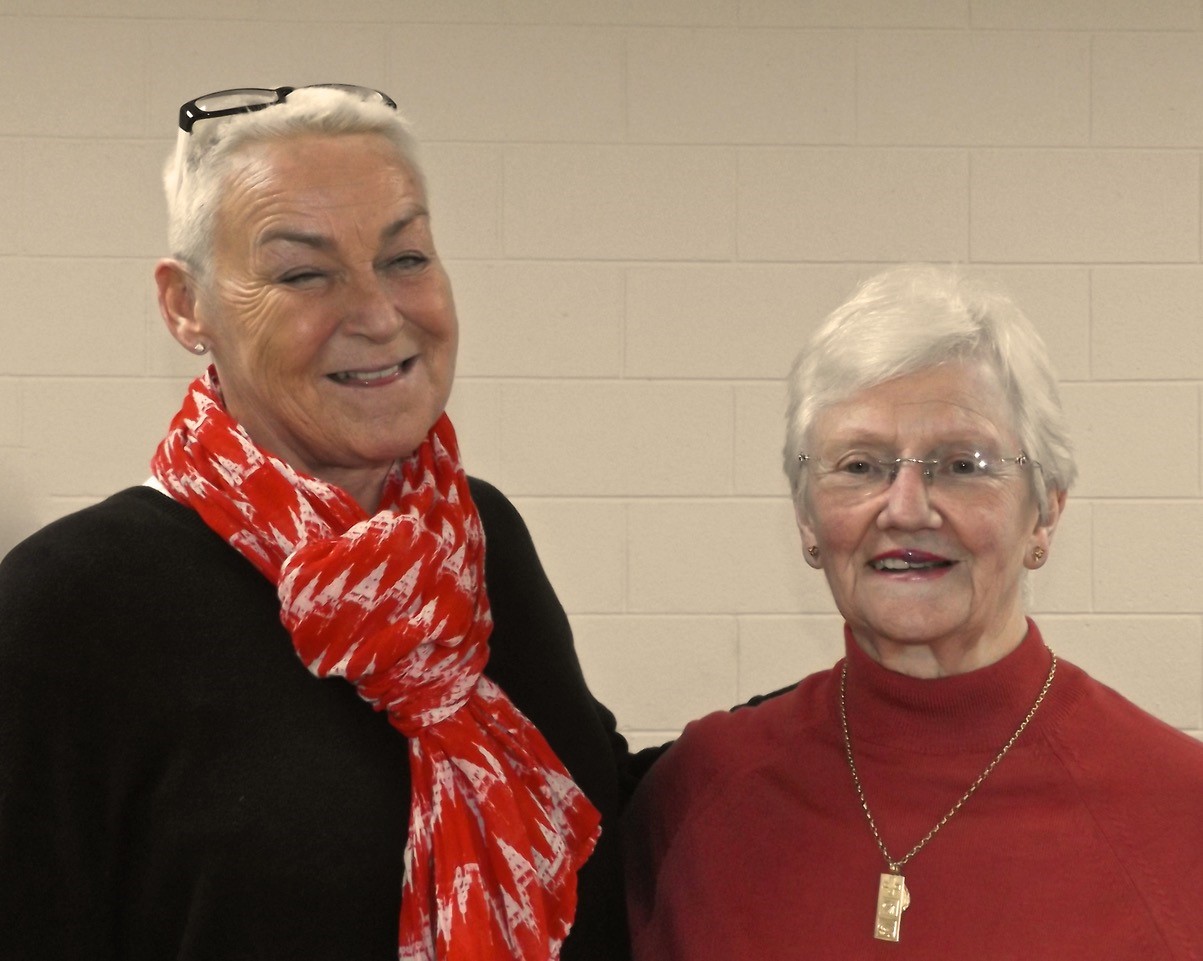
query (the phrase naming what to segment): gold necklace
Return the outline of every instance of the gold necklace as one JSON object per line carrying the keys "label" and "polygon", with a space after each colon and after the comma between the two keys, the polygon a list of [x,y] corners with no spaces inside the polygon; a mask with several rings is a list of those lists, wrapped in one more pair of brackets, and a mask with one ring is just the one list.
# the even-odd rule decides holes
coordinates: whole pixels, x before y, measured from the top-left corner
{"label": "gold necklace", "polygon": [[879,849],[890,871],[880,875],[874,934],[875,939],[895,942],[899,941],[902,912],[910,905],[910,894],[900,871],[962,807],[997,766],[1026,728],[1041,705],[1052,683],[1057,667],[1057,656],[1050,651],[1052,658],[1050,669],[1042,687],[1032,706],[1018,727],[998,753],[966,791],[940,820],[906,855],[896,860],[891,857],[881,837],[865,796],[853,756],[845,703],[847,660],[843,664],[840,682],[840,712],[846,756],[859,800]]}

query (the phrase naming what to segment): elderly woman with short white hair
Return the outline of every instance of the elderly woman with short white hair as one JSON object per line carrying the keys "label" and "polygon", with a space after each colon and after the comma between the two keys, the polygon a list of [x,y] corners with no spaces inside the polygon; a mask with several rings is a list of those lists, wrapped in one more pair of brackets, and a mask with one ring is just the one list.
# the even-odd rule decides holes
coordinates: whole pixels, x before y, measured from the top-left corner
{"label": "elderly woman with short white hair", "polygon": [[785,457],[806,563],[824,574],[844,623],[845,658],[756,706],[697,720],[656,764],[637,791],[631,816],[629,902],[636,958],[650,961],[811,958],[1196,959],[1203,957],[1203,745],[1155,719],[1056,654],[1024,607],[1027,573],[1048,564],[1075,468],[1053,373],[1034,329],[1009,299],[948,269],[918,266],[894,269],[868,281],[821,326],[790,374]]}
{"label": "elderly woman with short white hair", "polygon": [[[465,475],[446,407],[455,368],[458,325],[449,279],[434,245],[427,193],[410,134],[390,98],[374,89],[338,85],[222,90],[182,106],[177,149],[165,172],[172,255],[155,268],[161,313],[177,342],[214,362],[192,385],[153,458],[151,480],[50,525],[13,550],[0,569],[0,956],[17,959],[259,959],[516,961],[623,958],[627,950],[614,822],[623,799],[625,744],[585,685],[567,622],[517,512],[494,487]],[[98,431],[112,412],[93,411]]]}

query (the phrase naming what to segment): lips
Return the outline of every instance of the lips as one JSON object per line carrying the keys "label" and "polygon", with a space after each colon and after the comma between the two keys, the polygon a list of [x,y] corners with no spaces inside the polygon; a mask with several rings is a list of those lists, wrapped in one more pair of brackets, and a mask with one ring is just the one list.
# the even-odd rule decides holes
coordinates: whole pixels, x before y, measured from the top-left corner
{"label": "lips", "polygon": [[950,567],[954,562],[944,557],[917,550],[900,550],[879,555],[870,560],[869,566],[876,571],[892,573],[914,571],[925,571]]}
{"label": "lips", "polygon": [[399,363],[380,368],[339,371],[326,375],[336,383],[342,385],[370,385],[379,384],[400,376],[411,369],[416,358],[416,355]]}

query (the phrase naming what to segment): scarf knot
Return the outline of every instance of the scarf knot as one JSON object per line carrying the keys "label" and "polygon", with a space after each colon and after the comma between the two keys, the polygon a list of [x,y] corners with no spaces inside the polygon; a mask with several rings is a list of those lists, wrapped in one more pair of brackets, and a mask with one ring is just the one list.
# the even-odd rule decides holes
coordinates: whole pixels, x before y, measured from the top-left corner
{"label": "scarf knot", "polygon": [[[361,695],[408,737],[456,712],[471,695],[485,666],[492,623],[486,594],[478,587],[483,566],[483,535],[478,531],[467,537],[451,523],[424,524],[421,516],[384,511],[349,528],[343,536],[314,538],[301,544],[283,559],[278,587],[282,619],[306,668],[319,677],[339,676],[356,685]],[[377,563],[352,576],[357,556],[379,558]],[[340,636],[355,636],[352,644],[339,643]],[[337,635],[331,626],[337,622],[342,633]]]}

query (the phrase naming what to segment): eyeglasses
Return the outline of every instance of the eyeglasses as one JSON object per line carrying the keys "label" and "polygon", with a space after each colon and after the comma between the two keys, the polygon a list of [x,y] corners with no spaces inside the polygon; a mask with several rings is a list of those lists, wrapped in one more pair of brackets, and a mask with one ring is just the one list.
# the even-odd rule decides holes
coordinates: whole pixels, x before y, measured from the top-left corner
{"label": "eyeglasses", "polygon": [[331,83],[309,85],[302,87],[285,86],[274,88],[235,88],[207,94],[183,104],[179,112],[179,127],[189,134],[198,121],[237,114],[254,112],[284,102],[296,89],[327,88],[347,92],[367,102],[379,102],[395,110],[397,105],[387,94],[374,89],[355,85]]}
{"label": "eyeglasses", "polygon": [[929,458],[897,457],[882,457],[868,451],[850,451],[832,463],[825,463],[805,453],[798,454],[799,464],[812,469],[817,482],[836,493],[851,496],[871,496],[886,490],[894,481],[905,464],[912,464],[919,467],[927,484],[953,493],[970,494],[989,490],[991,485],[1015,475],[1028,467],[1042,469],[1040,464],[1021,451],[1014,457],[996,456],[973,448],[934,452]]}

